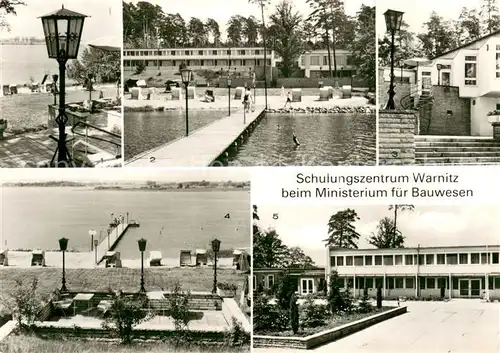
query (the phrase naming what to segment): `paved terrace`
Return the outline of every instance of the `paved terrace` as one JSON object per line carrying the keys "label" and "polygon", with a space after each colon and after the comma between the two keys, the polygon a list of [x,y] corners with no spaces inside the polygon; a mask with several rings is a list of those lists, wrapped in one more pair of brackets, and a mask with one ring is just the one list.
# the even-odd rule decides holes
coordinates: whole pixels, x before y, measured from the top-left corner
{"label": "paved terrace", "polygon": [[[311,351],[328,353],[332,352],[341,353],[361,352],[408,353],[420,353],[424,352],[435,353],[496,353],[500,352],[500,303],[486,303],[471,299],[458,299],[447,302],[411,302],[402,303],[408,306],[408,313],[388,320],[334,342],[319,347]],[[272,348],[254,348],[253,353],[303,353],[303,350]],[[388,305],[397,305],[394,301]]]}

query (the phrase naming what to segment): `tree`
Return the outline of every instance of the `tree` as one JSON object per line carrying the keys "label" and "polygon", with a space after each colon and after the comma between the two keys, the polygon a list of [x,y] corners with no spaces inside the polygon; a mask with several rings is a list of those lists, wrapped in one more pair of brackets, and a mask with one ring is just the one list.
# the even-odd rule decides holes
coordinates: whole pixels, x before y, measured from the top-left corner
{"label": "tree", "polygon": [[333,314],[338,314],[344,312],[351,312],[353,305],[353,300],[350,294],[349,287],[344,291],[343,285],[343,281],[341,281],[336,270],[333,270],[330,275],[330,286],[327,299],[330,309]]}
{"label": "tree", "polygon": [[432,11],[428,21],[424,23],[426,31],[417,35],[421,42],[423,51],[427,57],[432,58],[440,55],[458,46],[456,33],[452,24],[450,21],[446,21],[434,11]]}
{"label": "tree", "polygon": [[373,307],[370,302],[370,299],[368,295],[368,289],[366,288],[364,288],[363,293],[363,295],[359,303],[358,308],[358,312],[363,313],[369,313],[373,311]]}
{"label": "tree", "polygon": [[258,222],[260,219],[258,215],[258,210],[257,205],[253,205],[253,236],[261,232],[260,228],[258,224]]}
{"label": "tree", "polygon": [[287,248],[273,228],[259,233],[253,236],[253,268],[271,268],[282,267],[285,263],[285,257],[287,253]]}
{"label": "tree", "polygon": [[[417,42],[415,33],[411,32],[407,23],[403,21],[400,30],[397,34],[398,37],[397,42],[398,46],[395,52],[395,63],[401,62],[404,60],[414,57],[420,57],[422,54]],[[380,64],[386,66],[390,66],[391,56],[391,38],[389,33],[386,33],[383,39],[379,39],[378,44],[378,51]]]}
{"label": "tree", "polygon": [[106,318],[102,324],[103,328],[114,332],[121,340],[123,344],[130,344],[132,341],[133,328],[146,320],[150,317],[144,309],[145,303],[145,298],[141,296],[129,296],[119,295],[114,298],[110,311],[110,315]]}
{"label": "tree", "polygon": [[206,30],[205,26],[201,20],[192,16],[188,25],[188,31],[190,40],[190,44],[193,48],[206,46],[208,42],[208,33]]}
{"label": "tree", "polygon": [[375,40],[375,7],[370,7],[363,4],[357,13],[356,34],[351,46],[352,57],[354,64],[357,68],[357,72],[356,75],[364,80],[370,90],[375,90],[376,80]]}
{"label": "tree", "polygon": [[205,23],[205,27],[207,31],[212,38],[212,42],[215,47],[219,46],[220,42],[221,33],[220,30],[219,25],[214,19],[208,18]]}
{"label": "tree", "polygon": [[383,217],[379,222],[377,226],[377,234],[373,234],[369,239],[369,243],[374,246],[378,248],[400,248],[404,247],[404,237],[400,231],[395,228],[394,224],[394,220],[388,217]]}
{"label": "tree", "polygon": [[355,210],[347,208],[346,210],[340,211],[330,217],[328,224],[328,232],[329,236],[326,240],[326,246],[330,246],[342,248],[357,248],[357,242],[360,236],[361,235],[357,232],[353,223],[359,218]]}
{"label": "tree", "polygon": [[315,264],[313,260],[307,255],[304,252],[300,247],[296,246],[294,247],[288,248],[286,256],[287,263],[287,267],[294,268],[314,268]]}
{"label": "tree", "polygon": [[180,284],[177,280],[173,285],[172,291],[167,298],[168,304],[168,308],[169,316],[174,320],[174,326],[177,331],[182,331],[187,329],[190,318],[189,303],[190,292],[183,292]]}
{"label": "tree", "polygon": [[19,327],[24,328],[30,327],[34,322],[40,309],[41,309],[40,298],[38,291],[38,278],[34,276],[29,286],[20,278],[16,279],[14,288],[8,295],[6,302],[11,312],[13,319],[17,321]]}
{"label": "tree", "polygon": [[483,0],[479,15],[481,16],[483,24],[484,31],[486,34],[490,34],[496,31],[500,30],[500,15],[499,10],[496,4],[496,0]]}
{"label": "tree", "polygon": [[290,77],[294,71],[298,68],[297,61],[299,57],[304,51],[302,29],[302,17],[298,12],[294,10],[293,3],[289,0],[282,0],[277,5],[274,13],[271,14],[270,19],[271,36],[275,39],[273,48],[282,59],[279,68],[284,77]]}
{"label": "tree", "polygon": [[467,43],[475,40],[481,37],[482,33],[481,28],[481,24],[479,15],[476,9],[468,9],[464,7],[461,11],[459,18],[456,25],[457,39],[459,43]]}
{"label": "tree", "polygon": [[249,16],[248,18],[244,19],[243,26],[243,34],[246,40],[246,45],[252,47],[257,45],[259,29],[259,25],[257,19],[253,16]]}
{"label": "tree", "polygon": [[399,211],[403,212],[407,211],[410,212],[414,211],[415,206],[414,205],[406,204],[402,204],[400,205],[391,205],[389,206],[389,210],[393,210],[394,212],[394,233],[398,232],[397,231],[397,219],[398,213]]}
{"label": "tree", "polygon": [[283,276],[281,276],[277,284],[277,288],[276,293],[275,291],[278,306],[283,309],[288,309],[289,305],[292,295],[296,292],[298,284],[296,279],[292,277],[286,272]]}
{"label": "tree", "polygon": [[10,31],[10,27],[6,17],[8,16],[5,16],[11,14],[13,15],[17,15],[15,7],[21,5],[26,5],[24,1],[16,0],[0,0],[0,30],[7,29],[5,30]]}
{"label": "tree", "polygon": [[176,47],[187,46],[189,45],[188,36],[188,29],[184,20],[181,15],[177,13],[178,14],[167,14],[162,20],[160,24],[160,31],[159,31],[162,44],[168,47]]}
{"label": "tree", "polygon": [[227,41],[229,45],[234,46],[239,46],[242,42],[242,34],[244,26],[246,19],[239,15],[234,15],[230,17],[228,22],[226,31],[227,33]]}
{"label": "tree", "polygon": [[82,53],[81,60],[77,59],[73,60],[68,66],[68,77],[77,81],[78,83],[83,84],[87,79],[89,73],[93,74],[97,81],[104,83],[115,83],[120,80],[121,74],[121,65],[120,63],[121,57],[120,53],[106,51],[98,48],[86,47]]}
{"label": "tree", "polygon": [[290,320],[293,333],[295,334],[298,332],[299,326],[299,310],[297,300],[295,293],[293,293],[290,299],[290,304],[289,302],[290,310]]}

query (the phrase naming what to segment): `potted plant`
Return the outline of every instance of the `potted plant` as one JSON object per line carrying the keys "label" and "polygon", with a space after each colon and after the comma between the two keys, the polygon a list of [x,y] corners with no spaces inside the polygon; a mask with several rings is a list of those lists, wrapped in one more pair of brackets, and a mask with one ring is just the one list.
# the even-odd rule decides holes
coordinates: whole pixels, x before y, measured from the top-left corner
{"label": "potted plant", "polygon": [[222,297],[225,298],[232,298],[236,296],[237,285],[233,283],[218,282],[217,287],[217,294]]}
{"label": "potted plant", "polygon": [[7,129],[7,120],[5,119],[1,119],[0,117],[0,138],[4,137],[3,136],[3,132]]}
{"label": "potted plant", "polygon": [[500,141],[500,110],[494,110],[492,111],[491,111],[487,114],[489,123],[492,125],[493,129],[493,138]]}

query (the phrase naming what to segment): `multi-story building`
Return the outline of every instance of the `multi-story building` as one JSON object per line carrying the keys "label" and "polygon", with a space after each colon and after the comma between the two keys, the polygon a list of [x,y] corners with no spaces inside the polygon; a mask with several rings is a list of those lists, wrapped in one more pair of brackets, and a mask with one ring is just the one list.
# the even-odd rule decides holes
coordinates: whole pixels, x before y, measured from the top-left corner
{"label": "multi-story building", "polygon": [[[325,50],[317,50],[309,51],[301,55],[298,60],[298,64],[301,69],[304,70],[304,76],[307,78],[315,78],[328,77],[329,71],[328,50],[324,49]],[[351,52],[341,49],[337,49],[335,52],[336,65],[338,77],[349,77],[355,74],[355,69]],[[332,70],[334,70],[334,66],[333,51],[330,51],[330,55]]]}
{"label": "multi-story building", "polygon": [[[229,71],[233,75],[239,75],[246,76],[255,73],[257,79],[263,79],[264,75],[264,48],[256,47],[252,48],[163,48],[155,49],[151,48],[131,49],[123,49],[124,73],[133,74],[136,70],[137,66],[140,62],[144,63],[145,68],[144,73],[156,76],[160,71],[166,79],[174,77],[174,74],[178,72],[179,65],[183,63],[194,71],[199,70],[209,70],[226,74]],[[266,54],[268,79],[272,78],[272,68],[275,67],[275,60],[274,51],[268,49]]]}
{"label": "multi-story building", "polygon": [[370,296],[375,296],[377,288],[381,286],[384,298],[411,297],[420,297],[474,298],[487,297],[491,299],[500,299],[500,265],[499,261],[500,245],[490,246],[466,246],[426,247],[391,249],[343,249],[331,247],[327,249],[328,262],[326,269],[327,283],[329,283],[332,270],[336,270],[345,287],[353,290],[356,297],[363,294],[364,288],[367,288]]}

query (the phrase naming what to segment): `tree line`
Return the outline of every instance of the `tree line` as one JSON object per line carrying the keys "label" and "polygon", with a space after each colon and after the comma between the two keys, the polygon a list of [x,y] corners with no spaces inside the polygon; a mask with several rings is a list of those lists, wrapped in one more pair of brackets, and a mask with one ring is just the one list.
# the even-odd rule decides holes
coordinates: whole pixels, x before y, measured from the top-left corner
{"label": "tree line", "polygon": [[[423,32],[417,33],[410,31],[408,24],[403,21],[400,31],[396,33],[396,42],[395,63],[402,65],[402,61],[413,57],[422,57],[433,58],[453,49],[482,37],[500,30],[500,13],[498,8],[495,4],[496,0],[482,0],[482,5],[478,8],[471,8],[463,7],[457,20],[448,20],[433,11],[423,26]],[[391,41],[390,34],[387,33],[383,39],[379,39],[379,58],[382,65],[390,65],[390,59]]]}
{"label": "tree line", "polygon": [[262,15],[261,19],[251,16],[232,15],[228,20],[224,35],[218,22],[210,18],[203,21],[195,16],[185,20],[179,13],[173,14],[165,13],[160,6],[145,2],[123,4],[124,44],[125,48],[188,47],[253,47],[266,45],[268,49],[274,50],[281,59],[279,66],[280,74],[289,78],[298,72],[297,59],[306,51],[327,48],[329,53],[333,54],[328,63],[330,77],[337,77],[338,67],[335,58],[335,52],[339,49],[350,50],[359,76],[367,81],[371,88],[375,88],[375,8],[363,5],[355,16],[350,16],[345,13],[343,0],[306,0],[312,10],[306,17],[296,10],[292,0],[282,0],[270,11],[268,23],[265,22],[264,9],[268,10],[269,0],[248,0],[260,7]]}
{"label": "tree line", "polygon": [[[259,218],[257,205],[254,205],[253,220],[254,220],[253,231],[253,266],[256,268],[314,268],[315,264],[311,258],[305,254],[300,247],[294,247],[290,248],[284,244],[279,235],[274,228],[265,230],[258,225]],[[347,208],[332,215],[327,223],[328,231],[327,230],[328,237],[324,239],[325,246],[348,249],[357,249],[359,240],[361,236],[356,227],[355,222],[360,219],[357,213],[354,209]],[[368,238],[368,243],[378,248],[404,248],[405,237],[402,233],[397,224],[398,216],[401,212],[410,212],[414,210],[414,205],[401,204],[399,205],[390,205],[387,209],[393,213],[393,217],[384,217],[380,219],[375,231]]]}

